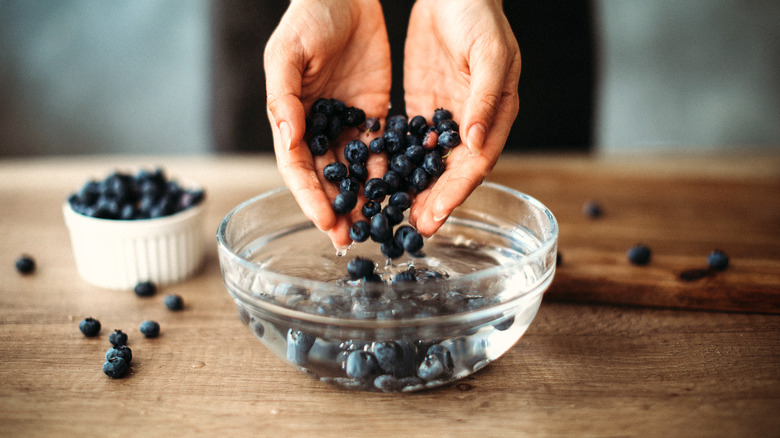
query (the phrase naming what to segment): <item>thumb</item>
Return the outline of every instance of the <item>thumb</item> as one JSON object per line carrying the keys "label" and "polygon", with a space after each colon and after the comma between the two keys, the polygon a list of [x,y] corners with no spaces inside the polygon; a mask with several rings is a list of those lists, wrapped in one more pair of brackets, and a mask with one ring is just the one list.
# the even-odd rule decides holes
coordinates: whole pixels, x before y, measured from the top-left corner
{"label": "thumb", "polygon": [[302,71],[300,67],[302,57],[297,56],[298,50],[285,50],[273,42],[269,42],[265,54],[266,94],[269,119],[279,141],[278,147],[285,151],[291,150],[298,146],[302,141],[305,129],[305,111],[300,97],[301,91]]}

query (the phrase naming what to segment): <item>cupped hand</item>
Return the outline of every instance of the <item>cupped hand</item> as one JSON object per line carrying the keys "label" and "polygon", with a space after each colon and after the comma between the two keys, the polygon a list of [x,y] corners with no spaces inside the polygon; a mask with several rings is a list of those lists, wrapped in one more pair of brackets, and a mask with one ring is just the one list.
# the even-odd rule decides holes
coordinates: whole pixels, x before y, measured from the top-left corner
{"label": "cupped hand", "polygon": [[[344,162],[343,149],[348,137],[355,138],[355,132],[345,132],[342,138],[331,143],[331,149],[323,156],[312,156],[304,140],[306,111],[316,99],[322,97],[339,99],[366,112],[366,116],[384,118],[388,110],[391,76],[390,50],[381,6],[377,0],[353,0],[346,2],[326,0],[294,0],[291,4],[267,44],[264,55],[268,108],[268,112],[272,127],[277,165],[284,182],[290,189],[305,215],[320,229],[327,232],[337,248],[344,248],[351,243],[348,232],[351,223],[360,215],[357,208],[352,217],[338,216],[333,211],[331,201],[338,192],[338,188],[321,176],[324,166],[336,160]],[[386,168],[386,159],[376,154],[367,163],[369,178],[381,176]]]}
{"label": "cupped hand", "polygon": [[504,146],[519,108],[518,85],[521,67],[521,58],[518,44],[498,0],[417,0],[411,14],[405,47],[404,70],[405,101],[407,114],[432,114],[436,108],[442,107],[451,110],[460,126],[460,134],[464,144],[453,149],[446,160],[446,170],[432,186],[417,195],[410,211],[409,221],[424,235],[433,235],[455,208],[462,203],[483,180],[494,166]]}

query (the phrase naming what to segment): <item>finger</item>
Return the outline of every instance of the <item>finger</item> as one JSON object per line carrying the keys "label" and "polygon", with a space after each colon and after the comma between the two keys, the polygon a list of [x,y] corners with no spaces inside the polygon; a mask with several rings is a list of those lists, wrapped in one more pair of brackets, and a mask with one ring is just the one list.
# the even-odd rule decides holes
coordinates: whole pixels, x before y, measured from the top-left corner
{"label": "finger", "polygon": [[283,43],[286,36],[282,35],[271,40],[266,48],[265,55],[266,90],[267,96],[267,107],[273,130],[278,132],[279,136],[275,138],[275,147],[280,147],[286,150],[291,150],[301,145],[305,129],[305,113],[301,98],[302,73],[304,68],[304,55],[302,50],[299,46],[289,42]]}

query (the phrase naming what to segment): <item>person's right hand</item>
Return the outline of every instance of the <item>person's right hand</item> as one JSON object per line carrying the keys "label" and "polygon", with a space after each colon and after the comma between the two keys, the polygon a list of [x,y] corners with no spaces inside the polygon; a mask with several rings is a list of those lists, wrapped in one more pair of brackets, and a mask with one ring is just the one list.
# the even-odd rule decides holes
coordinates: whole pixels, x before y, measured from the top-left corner
{"label": "person's right hand", "polygon": [[[351,242],[348,232],[352,222],[360,213],[358,208],[353,213],[354,217],[336,216],[330,203],[338,192],[338,187],[324,179],[321,172],[325,165],[338,160],[346,163],[343,153],[345,141],[333,141],[327,155],[313,157],[304,141],[305,125],[305,111],[318,97],[335,98],[344,101],[347,105],[363,109],[368,117],[384,119],[388,110],[391,81],[390,49],[381,6],[377,0],[334,1],[330,0],[293,0],[269,41],[264,52],[268,112],[272,127],[277,165],[284,182],[288,186],[305,215],[321,230],[326,231],[336,248],[346,248]],[[387,166],[383,155],[373,154],[368,163],[369,178],[382,176]]]}

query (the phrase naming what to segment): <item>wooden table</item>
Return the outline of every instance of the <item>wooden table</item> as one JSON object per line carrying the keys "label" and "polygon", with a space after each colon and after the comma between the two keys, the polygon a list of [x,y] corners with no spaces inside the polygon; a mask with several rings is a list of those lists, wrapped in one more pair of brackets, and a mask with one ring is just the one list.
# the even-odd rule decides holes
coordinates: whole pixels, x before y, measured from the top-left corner
{"label": "wooden table", "polygon": [[[237,203],[282,183],[270,156],[127,157],[62,157],[0,160],[0,382],[0,436],[251,436],[687,436],[779,436],[780,426],[780,153],[756,151],[740,155],[615,157],[553,156],[506,156],[489,178],[529,193],[550,207],[559,220],[562,263],[537,317],[524,337],[502,358],[459,384],[416,394],[376,394],[339,390],[303,375],[269,353],[239,321],[234,304],[223,287],[214,248],[198,276],[179,284],[164,287],[156,296],[142,300],[129,291],[102,290],[84,282],[77,274],[60,208],[62,201],[90,177],[101,178],[114,169],[126,170],[161,165],[173,174],[196,178],[208,191],[208,214],[203,236],[212,240],[219,220]],[[128,331],[134,359],[130,376],[112,381],[100,371],[112,329]],[[705,267],[707,253],[719,247],[732,257],[729,270],[694,281],[680,281],[680,272]],[[640,241],[653,249],[652,264],[639,268],[626,263],[625,250]],[[23,252],[36,257],[38,270],[28,277],[16,273],[13,260]],[[78,322],[91,315],[103,323],[102,336],[88,339],[78,331]],[[160,321],[163,335],[153,340],[144,339],[137,328],[144,318]],[[181,313],[168,312],[161,301],[168,292],[183,295],[187,307]],[[599,201],[605,214],[597,220],[586,218],[580,210],[587,200]]]}

